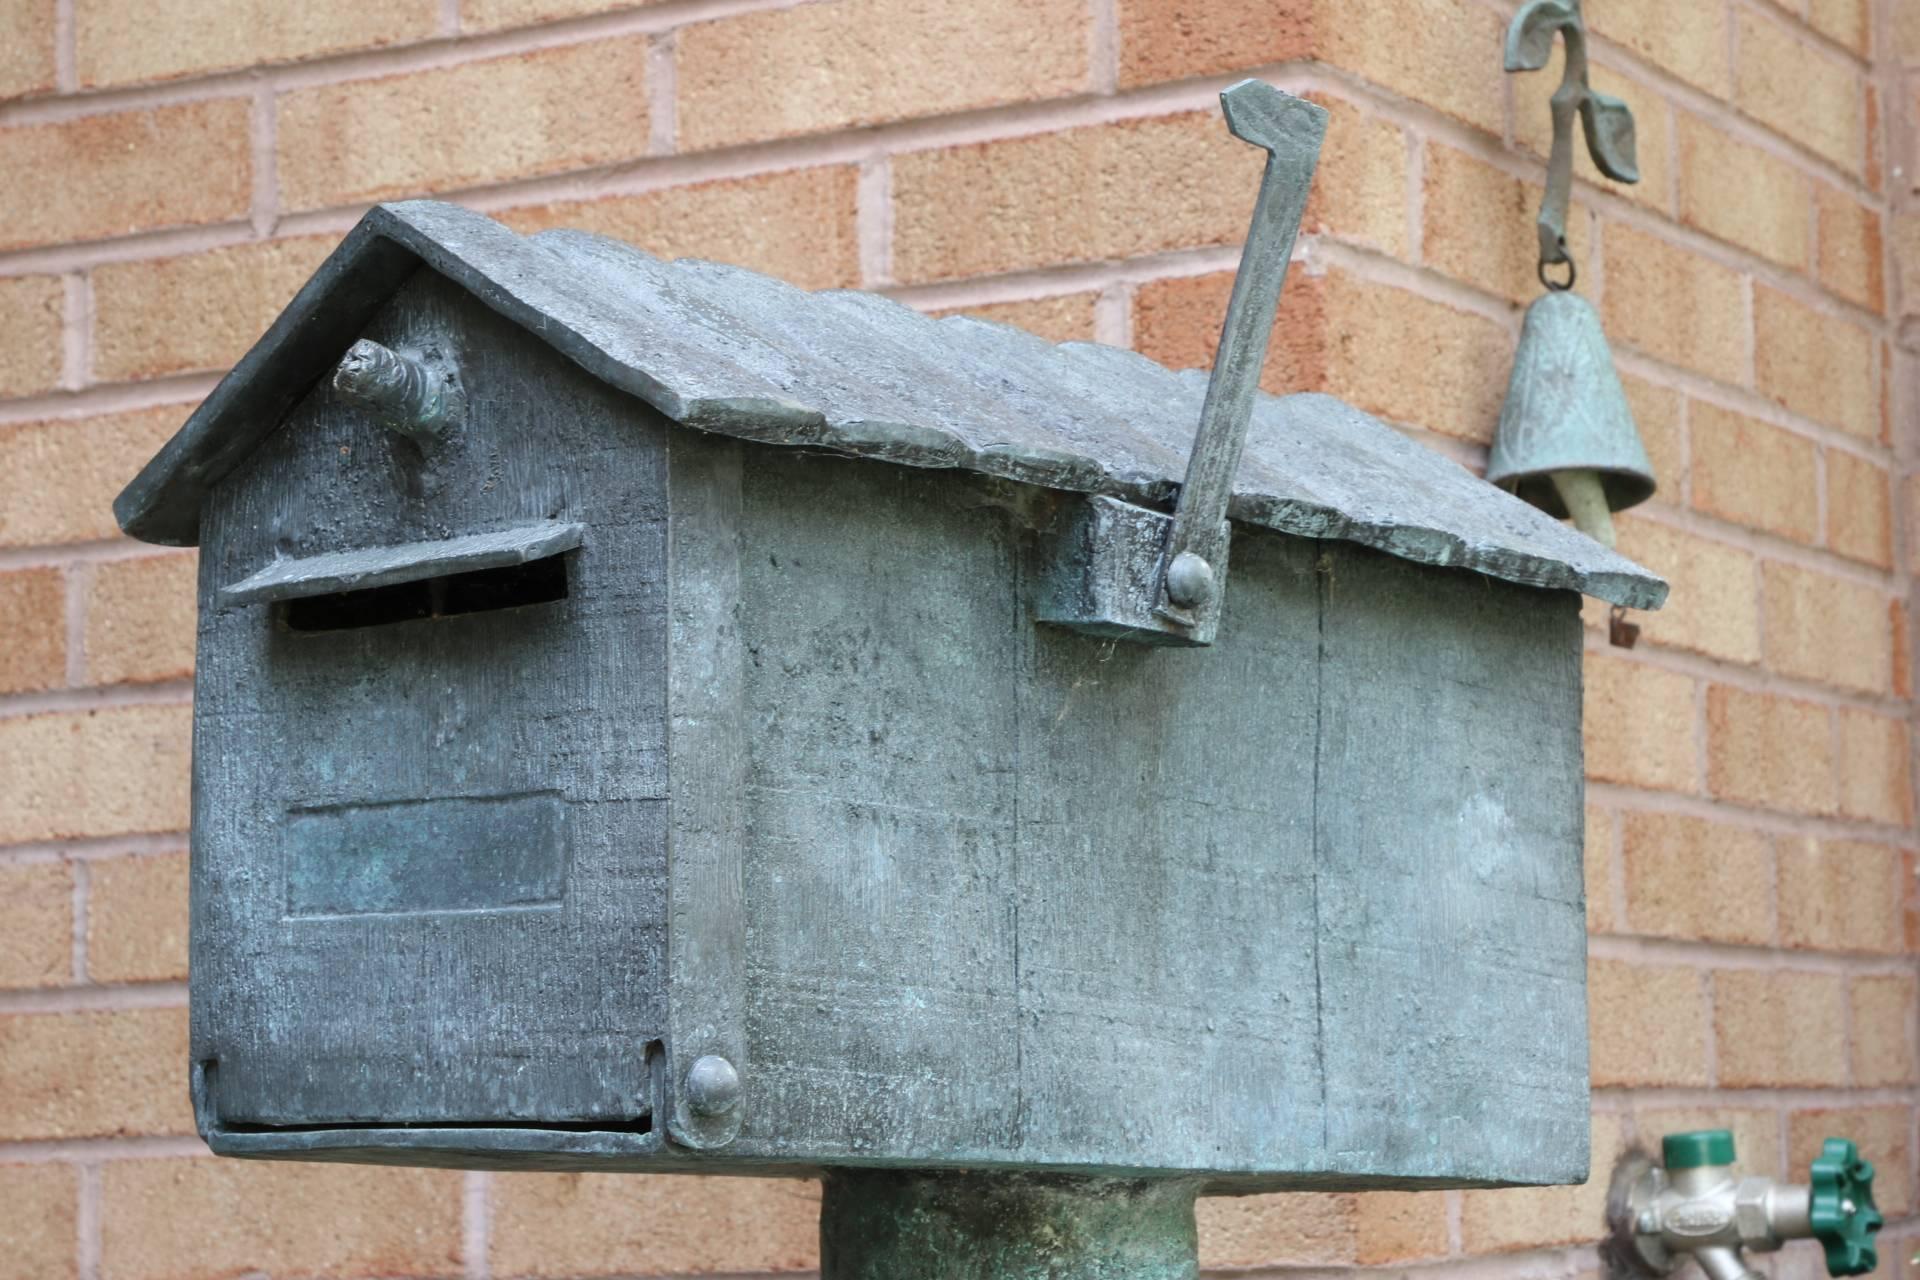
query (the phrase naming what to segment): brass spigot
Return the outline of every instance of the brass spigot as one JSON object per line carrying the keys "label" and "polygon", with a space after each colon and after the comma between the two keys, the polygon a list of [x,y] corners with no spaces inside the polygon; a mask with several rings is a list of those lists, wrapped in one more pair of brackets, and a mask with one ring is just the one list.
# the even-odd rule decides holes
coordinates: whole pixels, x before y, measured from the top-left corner
{"label": "brass spigot", "polygon": [[1873,1237],[1883,1224],[1872,1197],[1873,1169],[1850,1140],[1829,1137],[1812,1165],[1808,1185],[1785,1185],[1765,1177],[1740,1177],[1734,1167],[1734,1140],[1727,1129],[1670,1134],[1663,1139],[1661,1165],[1639,1152],[1629,1156],[1615,1171],[1608,1203],[1609,1236],[1604,1250],[1614,1276],[1647,1279],[1669,1275],[1691,1256],[1710,1280],[1762,1280],[1747,1264],[1744,1251],[1775,1251],[1790,1239],[1815,1238],[1823,1244],[1830,1276],[1857,1276],[1874,1270],[1878,1260]]}

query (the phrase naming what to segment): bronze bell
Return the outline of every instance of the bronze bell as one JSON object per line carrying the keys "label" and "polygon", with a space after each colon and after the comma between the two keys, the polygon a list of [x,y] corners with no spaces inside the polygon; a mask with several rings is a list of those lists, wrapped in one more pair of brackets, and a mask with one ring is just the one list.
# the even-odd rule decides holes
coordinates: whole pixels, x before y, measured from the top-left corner
{"label": "bronze bell", "polygon": [[1559,518],[1571,515],[1580,529],[1611,547],[1614,542],[1610,512],[1640,504],[1655,492],[1656,483],[1596,313],[1587,300],[1569,291],[1551,291],[1529,306],[1485,477]]}
{"label": "bronze bell", "polygon": [[[1548,292],[1529,306],[1485,477],[1559,518],[1571,516],[1579,529],[1610,547],[1615,541],[1610,512],[1637,505],[1655,493],[1656,484],[1594,307],[1570,290],[1576,274],[1564,237],[1573,161],[1572,123],[1578,113],[1595,164],[1610,178],[1629,183],[1638,181],[1634,122],[1626,104],[1588,87],[1584,25],[1578,0],[1532,0],[1518,11],[1507,33],[1506,70],[1540,69],[1548,61],[1556,31],[1566,36],[1565,74],[1551,101],[1555,129],[1545,196],[1538,220],[1540,277]],[[1567,268],[1564,281],[1551,278],[1555,265]]]}

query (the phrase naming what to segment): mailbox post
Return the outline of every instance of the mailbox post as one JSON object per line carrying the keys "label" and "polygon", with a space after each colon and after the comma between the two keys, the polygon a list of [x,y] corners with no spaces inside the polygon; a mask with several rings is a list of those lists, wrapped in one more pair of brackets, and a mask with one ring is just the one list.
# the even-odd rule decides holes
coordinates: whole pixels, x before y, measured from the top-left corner
{"label": "mailbox post", "polygon": [[812,293],[710,262],[669,262],[577,232],[522,237],[475,213],[423,201],[373,210],[116,504],[134,537],[201,546],[192,840],[192,1090],[201,1135],[232,1157],[824,1177],[827,1276],[1192,1276],[1195,1196],[1268,1190],[1569,1183],[1588,1173],[1579,593],[1657,608],[1665,583],[1331,396],[1260,396],[1253,386],[1324,120],[1317,110],[1251,81],[1226,93],[1230,123],[1272,157],[1216,378],[968,319],[931,320],[861,292]]}

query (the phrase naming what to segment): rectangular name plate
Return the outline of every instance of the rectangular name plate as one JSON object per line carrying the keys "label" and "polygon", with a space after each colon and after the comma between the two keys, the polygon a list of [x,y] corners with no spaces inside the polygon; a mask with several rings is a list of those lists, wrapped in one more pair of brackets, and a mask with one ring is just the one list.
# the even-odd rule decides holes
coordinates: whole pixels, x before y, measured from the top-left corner
{"label": "rectangular name plate", "polygon": [[289,810],[285,824],[288,917],[478,911],[557,905],[564,895],[568,862],[564,806],[558,793],[542,792],[492,797],[463,797]]}

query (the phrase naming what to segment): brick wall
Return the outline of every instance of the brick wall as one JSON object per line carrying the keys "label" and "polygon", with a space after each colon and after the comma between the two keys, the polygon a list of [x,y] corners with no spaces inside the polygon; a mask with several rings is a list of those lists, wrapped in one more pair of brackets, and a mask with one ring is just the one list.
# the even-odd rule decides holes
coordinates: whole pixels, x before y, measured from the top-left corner
{"label": "brick wall", "polygon": [[[815,1193],[808,1184],[482,1174],[217,1162],[201,1156],[185,1102],[185,864],[193,558],[117,538],[108,501],[270,319],[369,199],[441,191],[525,228],[567,223],[822,285],[875,287],[929,311],[972,310],[1057,338],[1096,337],[1184,365],[1209,359],[1260,162],[1219,125],[1216,91],[1250,70],[1328,105],[1333,122],[1267,385],[1342,394],[1471,466],[1482,460],[1533,273],[1533,228],[1553,73],[1509,79],[1498,68],[1507,0],[383,0],[379,5],[261,0],[0,0],[0,1279],[750,1274],[812,1267]],[[1912,423],[1920,310],[1919,0],[1589,0],[1598,86],[1634,106],[1645,182],[1615,187],[1582,160],[1571,231],[1585,292],[1601,306],[1662,490],[1621,524],[1623,550],[1673,578],[1674,598],[1632,653],[1608,647],[1602,610],[1589,608],[1587,696],[1595,1166],[1602,1180],[1621,1146],[1683,1125],[1730,1123],[1754,1170],[1799,1173],[1825,1132],[1857,1135],[1880,1167],[1892,1272],[1916,1245],[1916,947],[1909,574],[1920,514]],[[1576,1280],[1593,1271],[1600,1189],[1261,1197],[1203,1207],[1203,1251],[1211,1267],[1267,1270],[1387,1265],[1438,1274]],[[1818,1267],[1805,1245],[1776,1264],[1792,1280]]]}

